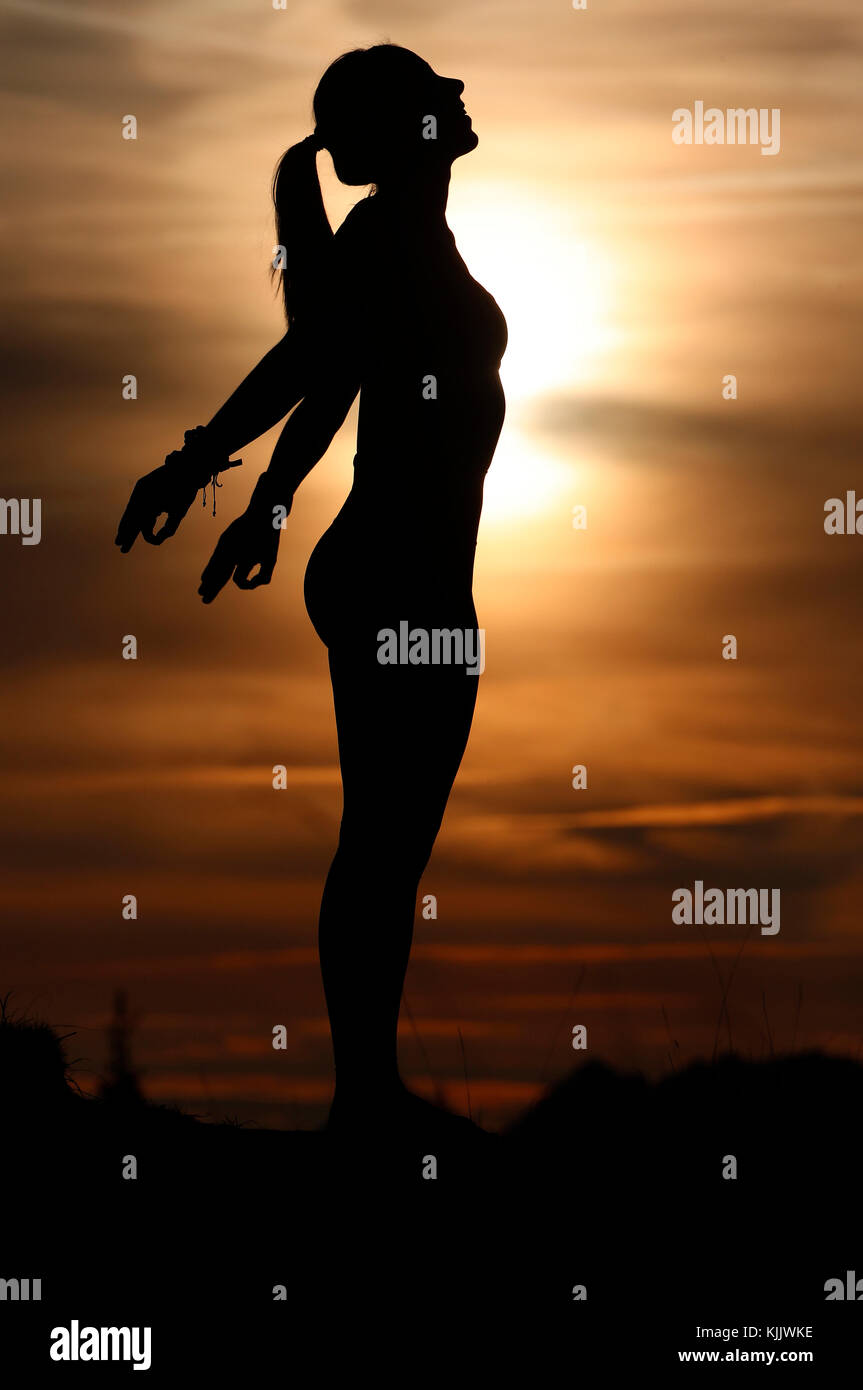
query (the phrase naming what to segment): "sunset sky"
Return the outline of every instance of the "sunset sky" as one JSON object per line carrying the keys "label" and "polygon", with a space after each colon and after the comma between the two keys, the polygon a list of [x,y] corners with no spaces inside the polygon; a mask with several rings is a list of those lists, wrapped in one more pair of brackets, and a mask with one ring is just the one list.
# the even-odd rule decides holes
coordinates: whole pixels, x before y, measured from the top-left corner
{"label": "sunset sky", "polygon": [[[733,1046],[752,1056],[796,1044],[855,1054],[863,1047],[861,537],[825,535],[824,501],[863,488],[860,417],[863,313],[863,13],[855,1],[592,0],[579,12],[566,0],[364,0],[272,6],[269,0],[4,0],[4,277],[6,428],[2,496],[42,498],[42,543],[0,535],[4,606],[1,994],[69,1031],[82,1085],[102,1072],[113,990],[128,990],[146,1094],[195,1110],[282,1126],[321,1122],[331,1090],[331,1056],[315,947],[317,902],[339,825],[340,793],[326,657],[302,606],[304,563],[349,489],[357,410],[298,495],[271,587],[201,605],[196,585],[221,529],[241,510],[277,436],[255,443],[219,492],[217,519],[197,502],[173,541],[120,556],[113,534],[133,483],[215,410],[284,329],[268,273],[274,238],[268,187],[279,154],[312,130],[311,98],[320,73],[343,50],[388,39],[420,52],[440,74],[461,77],[480,147],[454,166],[448,220],[472,274],[495,295],[509,322],[506,425],[487,484],[474,590],[487,649],[473,735],[422,891],[438,896],[439,920],[418,923],[402,1024],[406,1074],[466,1108],[460,1029],[474,1114],[501,1125],[582,1057],[568,1043],[574,1023],[588,1025],[589,1056],[655,1073],[715,1049],[722,989],[747,929],[674,926],[670,893],[691,884],[781,889],[782,932],[746,942],[729,998]],[[755,146],[673,144],[671,112],[695,104],[781,110],[781,152],[768,158]],[[338,186],[325,153],[318,165],[334,225],[364,191]],[[121,399],[123,374],[138,376],[139,400]],[[138,921],[121,920],[121,898],[137,894]],[[121,660],[122,636],[137,635],[139,660]],[[588,765],[588,790],[571,789],[575,763]],[[272,790],[273,765],[289,767],[288,790]],[[288,1027],[288,1051],[272,1050],[273,1025]],[[127,113],[138,118],[138,141],[120,138]],[[738,661],[720,657],[727,633],[738,637]],[[721,398],[727,373],[737,375],[739,399]],[[587,530],[572,529],[574,506],[587,507]]]}

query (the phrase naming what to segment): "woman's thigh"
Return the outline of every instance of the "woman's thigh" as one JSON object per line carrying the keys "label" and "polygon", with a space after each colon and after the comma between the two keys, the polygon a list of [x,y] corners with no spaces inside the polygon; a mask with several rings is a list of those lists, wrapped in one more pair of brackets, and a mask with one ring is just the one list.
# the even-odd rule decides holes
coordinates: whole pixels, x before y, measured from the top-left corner
{"label": "woman's thigh", "polygon": [[479,680],[464,665],[380,663],[376,643],[369,652],[370,640],[378,635],[368,629],[364,633],[329,647],[344,796],[343,830],[359,841],[377,840],[383,849],[388,840],[417,855],[423,866],[430,853],[469,737]]}

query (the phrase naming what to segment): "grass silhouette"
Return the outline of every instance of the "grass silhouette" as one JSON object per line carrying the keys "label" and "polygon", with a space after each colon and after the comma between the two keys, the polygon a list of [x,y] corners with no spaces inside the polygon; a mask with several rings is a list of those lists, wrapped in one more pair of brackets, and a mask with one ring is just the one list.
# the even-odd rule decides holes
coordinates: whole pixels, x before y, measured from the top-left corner
{"label": "grass silhouette", "polygon": [[[40,1275],[56,1322],[99,1308],[124,1323],[143,1322],[143,1309],[180,1356],[191,1318],[220,1323],[218,1369],[254,1344],[255,1365],[283,1366],[285,1330],[317,1320],[372,1319],[447,1325],[455,1309],[514,1328],[535,1316],[558,1318],[570,1334],[576,1367],[595,1358],[643,1365],[657,1346],[693,1346],[693,1326],[799,1322],[828,1329],[832,1345],[841,1330],[833,1304],[824,1304],[824,1282],[863,1266],[859,1194],[863,1068],[856,1060],[810,1051],[748,1059],[729,1052],[710,1060],[681,1062],[656,1082],[591,1060],[575,1068],[495,1140],[468,1126],[455,1137],[432,1130],[399,1143],[368,1128],[340,1145],[324,1132],[273,1131],[201,1119],[115,1090],[88,1097],[73,1082],[60,1036],[46,1024],[13,1016],[4,1000],[0,1016],[4,1189],[17,1197],[4,1228],[5,1273]],[[122,1307],[118,1306],[118,1232],[122,1238]],[[437,1157],[437,1178],[422,1177],[429,1154]],[[129,1155],[138,1163],[134,1181],[122,1176]],[[737,1162],[737,1178],[722,1178],[729,1155]],[[584,1284],[588,1302],[574,1302],[572,1289]]]}

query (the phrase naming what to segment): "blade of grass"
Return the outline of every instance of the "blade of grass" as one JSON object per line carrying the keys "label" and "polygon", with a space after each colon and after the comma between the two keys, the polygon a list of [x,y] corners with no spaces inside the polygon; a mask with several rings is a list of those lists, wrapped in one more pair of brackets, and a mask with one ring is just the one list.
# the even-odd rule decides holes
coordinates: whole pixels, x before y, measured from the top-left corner
{"label": "blade of grass", "polygon": [[457,1031],[462,1057],[468,1112],[468,1118],[472,1121],[472,1114],[470,1093],[465,1048],[460,1026]]}

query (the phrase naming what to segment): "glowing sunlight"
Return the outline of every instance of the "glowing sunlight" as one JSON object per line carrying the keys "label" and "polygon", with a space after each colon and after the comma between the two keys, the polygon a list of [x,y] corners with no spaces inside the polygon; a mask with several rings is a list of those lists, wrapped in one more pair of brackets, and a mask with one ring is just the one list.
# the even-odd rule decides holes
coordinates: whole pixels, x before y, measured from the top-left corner
{"label": "glowing sunlight", "polygon": [[507,319],[510,337],[501,372],[510,408],[536,395],[601,374],[603,357],[615,339],[610,326],[610,267],[597,248],[580,240],[567,206],[539,201],[531,188],[518,192],[507,184],[471,186],[452,194],[450,221],[461,253],[472,275],[494,295]]}

